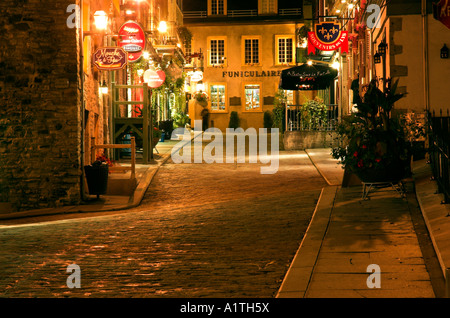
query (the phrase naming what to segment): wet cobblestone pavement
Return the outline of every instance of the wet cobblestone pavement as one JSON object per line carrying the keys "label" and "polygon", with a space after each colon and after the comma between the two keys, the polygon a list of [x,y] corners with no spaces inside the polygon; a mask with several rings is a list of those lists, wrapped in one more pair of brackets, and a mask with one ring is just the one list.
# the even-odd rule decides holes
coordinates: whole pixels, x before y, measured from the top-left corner
{"label": "wet cobblestone pavement", "polygon": [[[278,173],[271,175],[260,175],[260,164],[175,164],[169,160],[158,172],[148,190],[142,203],[138,208],[108,215],[91,214],[82,218],[19,225],[0,229],[0,297],[243,297],[274,297],[307,228],[321,190],[325,183],[304,152],[280,152],[280,165]],[[74,263],[81,268],[81,288],[67,288],[67,266]]]}

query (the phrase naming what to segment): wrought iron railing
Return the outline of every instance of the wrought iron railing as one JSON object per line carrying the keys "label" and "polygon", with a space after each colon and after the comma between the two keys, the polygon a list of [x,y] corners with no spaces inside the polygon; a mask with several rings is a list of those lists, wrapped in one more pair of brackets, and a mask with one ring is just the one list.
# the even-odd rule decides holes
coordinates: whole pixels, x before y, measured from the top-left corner
{"label": "wrought iron railing", "polygon": [[438,116],[436,116],[435,112],[429,114],[429,146],[430,161],[433,173],[433,178],[437,181],[438,187],[438,191],[444,195],[444,203],[450,203],[450,182],[449,167],[450,163],[449,159],[450,155],[450,117],[447,110],[447,116],[442,116],[442,110]]}
{"label": "wrought iron railing", "polygon": [[307,131],[328,131],[335,130],[338,123],[338,104],[327,104],[327,110],[326,115],[318,119],[306,120],[302,118],[301,109],[302,105],[290,105],[286,106],[286,111],[285,115],[286,123],[286,131],[296,131],[300,130]]}
{"label": "wrought iron railing", "polygon": [[[231,18],[242,17],[254,17],[259,16],[258,10],[254,9],[254,10],[227,10],[227,16]],[[184,18],[189,18],[187,19],[196,18],[203,18],[214,17],[215,15],[208,16],[207,11],[184,11],[183,14]],[[287,9],[281,9],[277,12],[279,16],[302,15],[302,8],[291,8]]]}

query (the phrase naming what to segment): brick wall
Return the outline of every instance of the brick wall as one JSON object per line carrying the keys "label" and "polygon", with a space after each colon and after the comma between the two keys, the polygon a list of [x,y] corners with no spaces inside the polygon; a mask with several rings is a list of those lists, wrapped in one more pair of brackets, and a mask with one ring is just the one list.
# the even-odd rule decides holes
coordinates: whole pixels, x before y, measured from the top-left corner
{"label": "brick wall", "polygon": [[81,121],[79,85],[77,30],[66,27],[66,20],[70,13],[66,12],[67,5],[78,2],[74,0],[46,0],[45,4],[39,0],[0,0],[0,7],[0,101],[0,203],[7,204],[14,210],[20,210],[74,204],[80,202],[81,150]]}

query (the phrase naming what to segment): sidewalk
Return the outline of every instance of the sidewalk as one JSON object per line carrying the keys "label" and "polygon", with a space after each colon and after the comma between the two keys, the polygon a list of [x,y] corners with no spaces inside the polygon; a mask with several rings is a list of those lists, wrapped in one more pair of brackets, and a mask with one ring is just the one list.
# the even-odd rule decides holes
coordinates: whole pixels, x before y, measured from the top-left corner
{"label": "sidewalk", "polygon": [[[278,293],[277,297],[283,298],[436,298],[433,290],[411,216],[415,208],[418,215],[414,192],[414,182],[416,187],[416,194],[436,252],[443,269],[450,265],[450,255],[448,247],[450,240],[450,218],[446,218],[448,206],[440,205],[428,178],[431,174],[428,166],[422,162],[415,163],[414,174],[414,181],[407,182],[408,195],[404,198],[391,188],[376,189],[369,194],[369,200],[362,200],[362,186],[342,188],[337,180],[342,180],[343,171],[330,156],[331,149],[306,150],[311,160],[329,185],[323,189],[312,220]],[[379,265],[381,288],[370,288],[367,283],[370,275],[375,271],[367,267],[372,264]]]}
{"label": "sidewalk", "polygon": [[[156,147],[156,151],[154,151],[154,158],[150,164],[136,164],[136,179],[137,185],[134,191],[130,196],[122,195],[101,195],[99,199],[92,195],[89,200],[79,205],[73,206],[66,206],[55,208],[50,208],[31,210],[20,212],[0,213],[0,220],[5,220],[29,217],[43,216],[85,212],[98,212],[115,211],[129,209],[137,206],[141,203],[142,199],[154,176],[162,165],[170,158],[173,146],[181,142],[178,140],[167,140],[164,142],[159,142]],[[194,133],[191,133],[192,138],[195,138]]]}

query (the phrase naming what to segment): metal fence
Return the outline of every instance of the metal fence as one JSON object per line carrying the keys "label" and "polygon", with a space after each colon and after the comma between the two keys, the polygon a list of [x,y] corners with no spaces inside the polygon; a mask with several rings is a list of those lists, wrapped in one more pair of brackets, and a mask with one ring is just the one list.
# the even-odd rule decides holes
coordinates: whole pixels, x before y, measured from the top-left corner
{"label": "metal fence", "polygon": [[434,112],[429,114],[429,129],[430,147],[429,151],[433,174],[434,179],[437,181],[439,193],[443,193],[445,199],[444,203],[450,203],[450,184],[449,167],[450,163],[449,159],[450,155],[450,118],[448,110],[447,112],[447,116],[442,116],[442,110],[438,116]]}
{"label": "metal fence", "polygon": [[328,104],[327,107],[326,115],[319,119],[306,120],[302,117],[302,113],[301,108],[304,105],[290,105],[286,106],[286,111],[285,115],[286,123],[286,131],[296,131],[300,130],[307,131],[328,131],[335,130],[338,123],[338,104]]}

